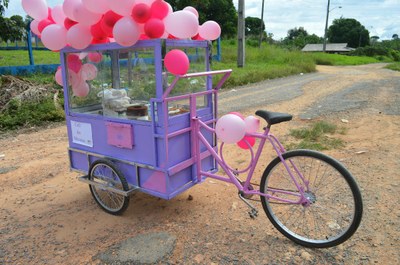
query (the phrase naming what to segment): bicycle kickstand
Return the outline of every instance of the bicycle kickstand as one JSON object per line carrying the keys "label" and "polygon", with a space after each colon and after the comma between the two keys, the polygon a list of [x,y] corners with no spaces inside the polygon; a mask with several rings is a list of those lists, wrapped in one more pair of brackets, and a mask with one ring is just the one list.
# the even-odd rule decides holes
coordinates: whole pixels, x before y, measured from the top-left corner
{"label": "bicycle kickstand", "polygon": [[258,215],[258,210],[244,198],[240,192],[239,193],[238,195],[239,197],[250,209],[250,211],[248,213],[250,217],[250,218],[255,219]]}

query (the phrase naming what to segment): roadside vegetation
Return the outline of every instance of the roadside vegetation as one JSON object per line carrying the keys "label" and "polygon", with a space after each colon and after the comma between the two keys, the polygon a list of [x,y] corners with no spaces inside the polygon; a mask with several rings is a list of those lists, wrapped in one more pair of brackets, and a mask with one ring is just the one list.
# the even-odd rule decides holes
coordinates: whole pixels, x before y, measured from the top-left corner
{"label": "roadside vegetation", "polygon": [[340,139],[335,137],[335,134],[346,134],[346,128],[339,128],[334,124],[323,121],[318,121],[309,126],[305,128],[295,129],[290,130],[289,135],[294,139],[290,143],[285,146],[287,150],[298,149],[327,150],[340,148],[344,147],[345,143]]}
{"label": "roadside vegetation", "polygon": [[[388,68],[394,70],[400,70],[399,56],[400,45],[398,40],[390,42],[390,47],[382,47],[378,45],[374,48],[361,48],[353,52],[351,56],[347,55],[316,53],[303,53],[294,46],[264,42],[259,49],[257,39],[248,38],[246,45],[246,60],[245,67],[237,68],[237,45],[236,40],[222,40],[222,62],[213,61],[212,69],[233,69],[233,73],[224,85],[225,89],[271,79],[304,73],[316,72],[316,65],[355,65],[380,62],[389,62]],[[54,106],[52,96],[38,103],[24,102],[17,104],[10,104],[11,108],[0,111],[0,132],[17,129],[21,127],[32,126],[39,126],[45,123],[62,120],[64,117],[61,109]],[[28,52],[23,50],[15,51],[10,51],[0,50],[0,66],[23,65],[29,65]],[[20,78],[39,86],[49,85],[59,91],[58,96],[61,103],[62,99],[61,87],[55,83],[53,74],[36,74]],[[35,64],[59,64],[59,54],[51,51],[34,51]],[[302,145],[314,144],[312,140],[305,140]],[[326,148],[315,146],[312,149]],[[0,93],[2,85],[0,79]]]}

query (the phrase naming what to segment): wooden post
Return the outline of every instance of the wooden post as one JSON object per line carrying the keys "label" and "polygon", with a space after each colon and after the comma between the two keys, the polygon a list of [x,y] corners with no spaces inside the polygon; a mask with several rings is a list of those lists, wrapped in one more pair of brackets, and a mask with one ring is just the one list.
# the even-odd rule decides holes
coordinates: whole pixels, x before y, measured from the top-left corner
{"label": "wooden post", "polygon": [[262,7],[261,16],[260,29],[259,44],[259,48],[261,48],[263,36],[264,30],[263,32],[263,27],[264,11],[264,6],[265,0],[262,0]]}
{"label": "wooden post", "polygon": [[245,63],[245,17],[244,4],[245,6],[244,0],[239,0],[238,9],[238,53],[237,66],[240,67],[244,67]]}

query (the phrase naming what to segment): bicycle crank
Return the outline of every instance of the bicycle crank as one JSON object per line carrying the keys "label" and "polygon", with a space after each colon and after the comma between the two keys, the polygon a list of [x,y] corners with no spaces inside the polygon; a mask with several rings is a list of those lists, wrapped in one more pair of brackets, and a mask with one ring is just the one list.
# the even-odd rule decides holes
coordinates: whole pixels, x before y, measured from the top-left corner
{"label": "bicycle crank", "polygon": [[238,195],[241,200],[250,208],[250,211],[248,213],[250,217],[250,218],[255,219],[258,215],[258,210],[251,204],[250,203],[247,199],[243,197],[241,193],[238,194]]}

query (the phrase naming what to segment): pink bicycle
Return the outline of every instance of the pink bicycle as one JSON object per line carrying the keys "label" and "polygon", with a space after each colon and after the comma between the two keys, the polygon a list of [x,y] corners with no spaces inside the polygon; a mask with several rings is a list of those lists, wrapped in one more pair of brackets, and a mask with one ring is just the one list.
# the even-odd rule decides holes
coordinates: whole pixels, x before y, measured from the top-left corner
{"label": "pink bicycle", "polygon": [[[192,154],[196,161],[198,181],[204,180],[203,176],[233,184],[237,187],[240,199],[250,208],[249,214],[251,218],[257,217],[258,211],[249,201],[254,195],[259,196],[265,213],[274,226],[284,235],[295,242],[306,247],[323,248],[335,246],[344,242],[355,233],[361,221],[363,209],[361,193],[355,180],[349,171],[339,162],[333,158],[319,152],[310,150],[299,150],[287,151],[279,141],[271,132],[272,125],[292,120],[291,114],[258,110],[255,114],[265,120],[267,124],[262,133],[251,133],[246,135],[260,140],[256,152],[246,140],[251,157],[248,167],[242,170],[233,169],[224,161],[223,152],[224,143],[220,143],[219,154],[216,150],[216,138],[212,144],[205,136],[207,130],[215,136],[215,130],[212,121],[205,122],[197,115],[196,98],[205,94],[214,94],[216,100],[219,84],[214,90],[188,95],[190,99],[192,127],[196,133],[192,136],[193,146]],[[271,144],[277,155],[269,164],[263,173],[259,187],[252,183],[253,174],[267,140]],[[204,146],[228,177],[202,170],[201,163]],[[180,79],[196,76],[196,73],[176,78],[176,82]],[[243,181],[239,177],[240,173],[248,175]],[[225,73],[222,71],[216,71],[212,74]],[[177,99],[165,97],[166,101]],[[227,77],[227,73],[221,81],[221,84]]]}

